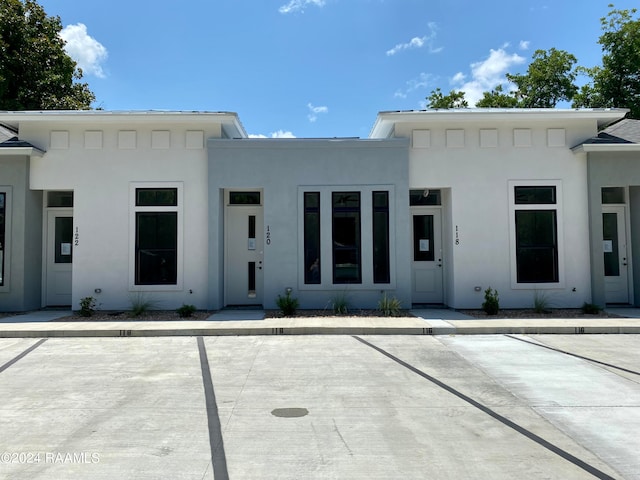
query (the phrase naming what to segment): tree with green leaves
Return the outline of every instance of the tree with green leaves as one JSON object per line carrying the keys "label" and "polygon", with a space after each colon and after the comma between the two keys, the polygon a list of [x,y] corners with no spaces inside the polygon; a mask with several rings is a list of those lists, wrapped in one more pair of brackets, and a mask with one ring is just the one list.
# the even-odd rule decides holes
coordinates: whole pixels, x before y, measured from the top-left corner
{"label": "tree with green leaves", "polygon": [[468,108],[468,103],[465,98],[465,92],[461,91],[451,90],[449,94],[445,95],[442,92],[440,88],[436,88],[426,99],[427,101],[426,108],[431,109],[453,109]]}
{"label": "tree with green leaves", "polygon": [[476,102],[476,107],[481,108],[516,108],[518,105],[518,101],[513,92],[505,92],[502,85],[497,85],[494,89],[489,92],[483,92],[483,98]]}
{"label": "tree with green leaves", "polygon": [[640,119],[640,20],[634,17],[638,10],[616,10],[613,5],[608,5],[612,9],[607,16],[601,19],[601,24],[603,32],[598,41],[603,51],[602,65],[591,68],[584,68],[580,70],[591,78],[591,82],[582,87],[578,94],[574,98],[573,107],[622,107],[630,109],[629,117]]}
{"label": "tree with green leaves", "polygon": [[79,82],[82,78],[82,72],[64,50],[64,41],[60,36],[62,25],[59,17],[48,16],[40,5],[35,0],[0,0],[0,110],[90,109],[95,96],[89,89],[88,84]]}
{"label": "tree with green leaves", "polygon": [[552,48],[548,50],[536,50],[533,55],[533,60],[529,65],[525,74],[506,74],[507,79],[515,85],[516,89],[514,93],[517,100],[517,106],[523,108],[553,108],[561,101],[571,100],[578,90],[575,82],[577,75],[574,66],[577,60],[575,56],[563,50]]}

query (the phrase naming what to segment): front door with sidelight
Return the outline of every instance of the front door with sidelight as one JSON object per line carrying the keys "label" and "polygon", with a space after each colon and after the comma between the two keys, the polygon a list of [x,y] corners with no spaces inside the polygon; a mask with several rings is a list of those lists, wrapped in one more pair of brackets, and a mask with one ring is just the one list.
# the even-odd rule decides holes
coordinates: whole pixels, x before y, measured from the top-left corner
{"label": "front door with sidelight", "polygon": [[421,207],[411,207],[412,227],[412,303],[417,304],[439,304],[443,302],[443,287],[441,210]]}
{"label": "front door with sidelight", "polygon": [[261,306],[263,302],[263,208],[261,202],[261,192],[255,191],[225,192],[225,306],[251,305]]}
{"label": "front door with sidelight", "polygon": [[605,278],[605,297],[606,303],[620,303],[624,304],[629,303],[628,260],[626,233],[625,206],[603,206],[602,221],[603,219],[603,243]]}
{"label": "front door with sidelight", "polygon": [[73,216],[71,209],[48,209],[47,214],[46,257],[46,306],[66,306],[71,305],[72,292]]}

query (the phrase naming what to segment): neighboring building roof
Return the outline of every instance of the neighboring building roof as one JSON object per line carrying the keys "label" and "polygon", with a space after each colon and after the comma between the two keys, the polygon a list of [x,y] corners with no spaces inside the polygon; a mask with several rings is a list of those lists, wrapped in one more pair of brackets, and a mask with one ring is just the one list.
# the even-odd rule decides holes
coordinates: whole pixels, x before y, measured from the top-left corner
{"label": "neighboring building roof", "polygon": [[18,132],[13,128],[0,123],[0,144],[14,137],[16,137]]}
{"label": "neighboring building roof", "polygon": [[227,138],[244,138],[248,136],[235,112],[182,111],[163,111],[159,110],[137,111],[74,110],[70,111],[50,110],[42,111],[0,111],[0,122],[6,125],[18,129],[21,122],[39,122],[44,120],[53,122],[76,123],[85,123],[91,120],[100,119],[101,122],[112,123],[122,122],[124,117],[130,122],[148,122],[152,119],[159,123],[166,123],[180,121],[199,122],[214,121],[222,124],[222,129]]}
{"label": "neighboring building roof", "polygon": [[501,120],[553,120],[576,119],[592,119],[597,121],[598,128],[602,128],[623,118],[628,113],[629,109],[510,109],[494,108],[474,109],[437,109],[414,111],[389,111],[379,112],[369,136],[371,138],[386,138],[393,135],[395,123],[422,122],[440,122],[447,120],[456,122],[479,121],[497,121],[501,116]]}
{"label": "neighboring building roof", "polygon": [[609,126],[603,130],[596,136],[589,139],[573,148],[573,152],[618,151],[640,151],[640,120],[632,119],[624,119],[614,124]]}
{"label": "neighboring building roof", "polygon": [[13,155],[17,154],[32,155],[36,155],[41,156],[44,152],[28,142],[19,140],[17,135],[18,131],[11,127],[0,123],[0,155],[6,154]]}

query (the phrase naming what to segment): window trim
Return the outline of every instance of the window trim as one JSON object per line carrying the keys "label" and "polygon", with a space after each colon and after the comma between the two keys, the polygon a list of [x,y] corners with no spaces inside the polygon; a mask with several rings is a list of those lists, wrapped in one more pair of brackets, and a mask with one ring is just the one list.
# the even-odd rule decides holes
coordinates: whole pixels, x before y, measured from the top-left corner
{"label": "window trim", "polygon": [[[297,256],[298,270],[298,289],[305,291],[342,291],[387,290],[394,290],[397,284],[396,275],[397,270],[396,245],[396,210],[398,201],[395,186],[390,184],[370,185],[349,185],[304,185],[298,186],[298,250]],[[361,283],[333,284],[332,213],[332,192],[360,192],[361,252]],[[389,240],[390,262],[390,283],[374,283],[373,276],[373,238],[368,232],[372,232],[373,224],[373,191],[387,191],[389,196]],[[305,284],[304,237],[304,196],[305,192],[320,192],[320,218],[321,284]]]}
{"label": "window trim", "polygon": [[[183,236],[184,230],[183,225],[184,213],[183,215],[184,191],[183,182],[130,182],[129,207],[130,207],[129,224],[129,290],[134,292],[159,291],[183,291],[183,267],[184,263],[183,246]],[[144,212],[177,212],[176,257],[176,284],[164,284],[142,285],[136,284],[136,223],[137,213]],[[137,206],[136,189],[162,189],[173,188],[177,190],[177,206]]]}
{"label": "window trim", "polygon": [[0,193],[5,194],[5,217],[4,234],[5,242],[3,246],[3,267],[0,266],[3,270],[2,274],[3,282],[0,286],[0,292],[10,292],[11,276],[11,263],[12,225],[12,186],[0,186]]}
{"label": "window trim", "polygon": [[[511,287],[518,290],[553,289],[565,289],[564,248],[563,196],[561,180],[509,180],[508,185],[509,214],[510,256]],[[518,282],[517,275],[517,257],[516,224],[515,218],[517,210],[556,210],[556,236],[558,282],[546,282],[524,283]],[[539,187],[542,186],[555,186],[555,204],[531,204],[515,203],[515,187]]]}

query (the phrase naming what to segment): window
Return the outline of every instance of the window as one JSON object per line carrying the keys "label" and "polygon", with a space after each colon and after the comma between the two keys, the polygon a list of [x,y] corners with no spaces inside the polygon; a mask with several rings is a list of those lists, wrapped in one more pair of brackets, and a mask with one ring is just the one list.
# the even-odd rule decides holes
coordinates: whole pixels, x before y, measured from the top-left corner
{"label": "window", "polygon": [[229,205],[260,205],[261,201],[261,196],[260,192],[252,192],[229,192]]}
{"label": "window", "polygon": [[625,204],[625,192],[623,187],[603,187],[601,190],[601,196],[602,204]]}
{"label": "window", "polygon": [[516,283],[559,283],[558,236],[558,229],[556,185],[541,185],[539,186],[513,186],[514,203],[516,275]]}
{"label": "window", "polygon": [[304,192],[304,261],[305,269],[304,278],[305,284],[321,284],[321,279],[320,222],[320,192]]}
{"label": "window", "polygon": [[0,286],[4,286],[5,282],[5,270],[4,266],[5,252],[5,235],[6,197],[6,193],[0,191]]}
{"label": "window", "polygon": [[135,188],[135,285],[177,285],[178,257],[178,188]]}
{"label": "window", "polygon": [[389,195],[387,191],[374,191],[372,194],[372,200],[373,210],[372,215],[373,237],[373,279],[374,283],[389,283],[390,279],[390,260],[389,237]]}
{"label": "window", "polygon": [[73,207],[73,199],[74,201],[73,191],[47,191],[47,207]]}
{"label": "window", "polygon": [[437,206],[441,205],[441,190],[421,189],[419,190],[410,190],[410,206]]}
{"label": "window", "polygon": [[360,192],[332,192],[332,230],[333,252],[333,280],[335,284],[361,283],[361,255]]}

